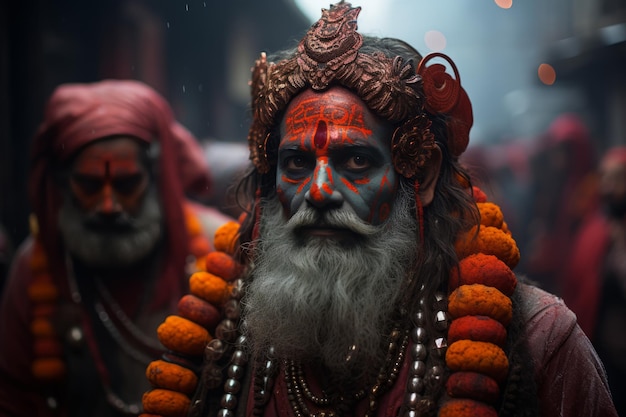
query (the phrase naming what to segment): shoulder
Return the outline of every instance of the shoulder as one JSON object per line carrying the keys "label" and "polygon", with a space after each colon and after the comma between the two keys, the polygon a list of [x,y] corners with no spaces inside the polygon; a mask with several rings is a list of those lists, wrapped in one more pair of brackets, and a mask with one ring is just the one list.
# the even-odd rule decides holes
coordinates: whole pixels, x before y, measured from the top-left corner
{"label": "shoulder", "polygon": [[560,348],[577,326],[577,320],[575,314],[567,307],[562,299],[535,286],[527,284],[519,283],[517,289],[520,315],[523,323],[524,331],[532,356],[541,362],[548,360]]}
{"label": "shoulder", "polygon": [[538,400],[542,415],[556,415],[565,417],[576,416],[617,416],[612,402],[604,368],[591,343],[577,323],[575,314],[565,305],[562,299],[534,286],[520,283],[517,289],[516,297],[523,328],[521,335],[526,339],[526,344],[532,365],[538,392]]}

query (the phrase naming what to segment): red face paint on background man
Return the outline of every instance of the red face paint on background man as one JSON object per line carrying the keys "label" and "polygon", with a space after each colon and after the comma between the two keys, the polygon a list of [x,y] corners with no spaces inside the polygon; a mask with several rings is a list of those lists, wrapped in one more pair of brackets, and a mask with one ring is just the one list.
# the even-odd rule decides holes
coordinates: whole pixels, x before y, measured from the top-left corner
{"label": "red face paint on background man", "polygon": [[70,188],[79,208],[88,213],[97,213],[107,215],[111,215],[123,212],[133,215],[139,210],[149,182],[148,171],[141,161],[140,146],[137,142],[129,138],[116,138],[95,143],[80,152],[73,164],[70,177]]}
{"label": "red face paint on background man", "polygon": [[335,87],[321,93],[306,91],[295,98],[290,104],[281,125],[281,141],[279,147],[279,161],[277,171],[277,188],[287,216],[291,217],[305,202],[321,210],[339,209],[347,203],[361,219],[372,224],[381,224],[388,217],[395,194],[398,179],[393,167],[389,143],[392,128],[375,117],[358,97],[344,88]]}

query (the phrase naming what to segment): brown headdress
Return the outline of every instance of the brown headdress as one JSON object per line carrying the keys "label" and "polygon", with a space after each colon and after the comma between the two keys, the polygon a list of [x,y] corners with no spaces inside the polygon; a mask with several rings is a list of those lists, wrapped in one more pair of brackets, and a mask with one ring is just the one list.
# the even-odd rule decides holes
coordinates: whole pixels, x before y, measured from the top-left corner
{"label": "brown headdress", "polygon": [[322,91],[332,85],[341,85],[355,92],[373,112],[397,126],[392,139],[392,153],[396,171],[408,178],[413,178],[429,157],[432,149],[436,146],[434,136],[430,130],[432,116],[437,114],[460,115],[464,120],[449,123],[448,142],[452,155],[457,156],[464,151],[472,122],[471,117],[471,105],[460,85],[460,80],[453,62],[443,54],[436,55],[449,61],[455,72],[455,79],[446,73],[444,65],[438,64],[427,67],[422,64],[430,60],[430,55],[421,61],[420,70],[416,70],[414,63],[399,56],[389,56],[386,52],[362,48],[364,38],[358,33],[356,20],[361,7],[352,8],[350,3],[342,1],[322,11],[322,17],[310,28],[292,56],[274,63],[268,61],[265,53],[256,61],[251,82],[253,121],[248,136],[251,160],[260,173],[268,173],[273,162],[268,159],[267,145],[282,112],[293,97],[306,88]]}

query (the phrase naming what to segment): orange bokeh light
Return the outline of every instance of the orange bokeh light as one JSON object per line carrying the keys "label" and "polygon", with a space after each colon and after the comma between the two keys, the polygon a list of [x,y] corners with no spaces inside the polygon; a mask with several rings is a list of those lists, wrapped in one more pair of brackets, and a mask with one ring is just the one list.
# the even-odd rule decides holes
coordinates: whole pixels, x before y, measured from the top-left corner
{"label": "orange bokeh light", "polygon": [[545,63],[541,63],[538,68],[538,76],[541,82],[546,85],[553,85],[556,80],[556,72],[552,66]]}
{"label": "orange bokeh light", "polygon": [[497,6],[504,9],[508,9],[512,7],[513,0],[494,0]]}

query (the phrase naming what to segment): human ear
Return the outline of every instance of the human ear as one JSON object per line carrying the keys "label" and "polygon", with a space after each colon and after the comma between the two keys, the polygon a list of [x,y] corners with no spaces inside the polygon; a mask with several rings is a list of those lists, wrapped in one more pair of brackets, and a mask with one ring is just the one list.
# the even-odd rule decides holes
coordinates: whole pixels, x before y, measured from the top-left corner
{"label": "human ear", "polygon": [[422,173],[419,185],[418,195],[421,201],[423,207],[429,205],[432,201],[434,197],[435,189],[439,176],[442,160],[442,152],[438,145],[431,150],[431,155],[426,161],[424,165],[421,169]]}

